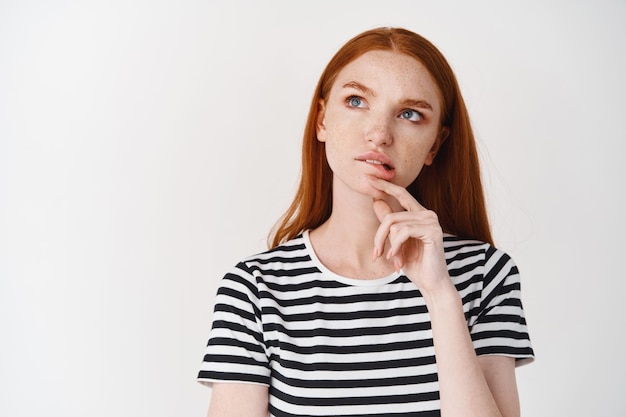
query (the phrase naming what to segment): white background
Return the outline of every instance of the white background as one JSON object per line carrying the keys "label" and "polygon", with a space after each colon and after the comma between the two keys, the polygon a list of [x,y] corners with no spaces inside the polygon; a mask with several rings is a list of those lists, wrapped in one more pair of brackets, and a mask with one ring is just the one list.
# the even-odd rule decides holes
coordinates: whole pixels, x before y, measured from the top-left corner
{"label": "white background", "polygon": [[291,199],[299,169],[301,135],[313,88],[325,64],[338,47],[358,32],[377,26],[403,26],[425,35],[443,51],[456,71],[476,129],[496,242],[513,256],[522,272],[524,301],[537,361],[517,371],[524,416],[625,416],[624,301],[624,179],[626,71],[626,1],[258,1],[70,1],[0,0],[0,416],[203,416],[211,391],[194,382],[208,333],[215,289],[225,270],[243,257],[264,248],[267,232]]}

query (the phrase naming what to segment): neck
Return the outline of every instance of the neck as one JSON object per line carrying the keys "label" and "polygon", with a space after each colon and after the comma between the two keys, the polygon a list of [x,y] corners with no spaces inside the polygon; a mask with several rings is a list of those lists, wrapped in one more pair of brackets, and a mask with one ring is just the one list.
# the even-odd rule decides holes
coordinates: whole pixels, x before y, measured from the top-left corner
{"label": "neck", "polygon": [[373,201],[371,197],[359,193],[333,192],[333,207],[331,215],[327,221],[319,227],[311,232],[310,237],[317,255],[325,266],[338,274],[355,278],[376,278],[388,275],[393,271],[393,265],[382,257],[373,262],[372,257],[374,246],[374,237],[380,224],[373,209]]}

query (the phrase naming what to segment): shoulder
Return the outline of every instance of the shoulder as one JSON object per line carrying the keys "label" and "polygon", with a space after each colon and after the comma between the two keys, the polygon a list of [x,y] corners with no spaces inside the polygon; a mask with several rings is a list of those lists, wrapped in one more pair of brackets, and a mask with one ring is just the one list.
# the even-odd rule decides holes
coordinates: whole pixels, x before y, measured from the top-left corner
{"label": "shoulder", "polygon": [[269,269],[281,265],[285,265],[297,263],[303,261],[309,260],[310,256],[305,241],[301,235],[300,235],[274,248],[258,253],[254,254],[243,259],[237,266],[249,271]]}
{"label": "shoulder", "polygon": [[226,271],[217,290],[218,302],[225,296],[228,300],[225,304],[231,303],[236,301],[249,302],[256,305],[262,297],[267,282],[275,281],[278,277],[295,274],[302,264],[310,260],[306,247],[301,237],[297,237],[275,248],[247,256]]}
{"label": "shoulder", "polygon": [[471,258],[475,259],[482,258],[485,263],[502,261],[507,262],[511,260],[511,257],[504,251],[488,243],[477,240],[463,238],[450,234],[444,234],[444,250],[446,255],[446,259],[454,261],[467,258]]}
{"label": "shoulder", "polygon": [[451,276],[464,276],[475,279],[479,277],[483,281],[487,283],[495,279],[501,282],[505,277],[518,276],[518,271],[517,266],[509,254],[502,250],[488,243],[476,240],[462,238],[454,235],[446,234],[444,237],[444,247],[446,259]]}
{"label": "shoulder", "polygon": [[444,249],[447,259],[453,260],[484,255],[492,246],[488,243],[477,240],[464,238],[449,234],[444,234]]}
{"label": "shoulder", "polygon": [[263,280],[267,277],[280,276],[300,275],[313,267],[310,252],[302,235],[298,235],[292,239],[274,248],[245,257],[231,269],[225,278],[232,274],[239,277],[243,277],[250,281],[256,281]]}

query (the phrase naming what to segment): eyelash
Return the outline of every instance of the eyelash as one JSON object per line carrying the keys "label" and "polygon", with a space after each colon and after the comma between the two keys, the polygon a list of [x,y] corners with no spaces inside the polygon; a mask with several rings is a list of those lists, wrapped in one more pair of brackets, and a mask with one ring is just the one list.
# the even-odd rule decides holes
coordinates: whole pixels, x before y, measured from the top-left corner
{"label": "eyelash", "polygon": [[[403,115],[408,112],[412,112],[418,116],[418,120],[410,120],[410,117],[400,117],[414,122],[419,122],[425,119],[422,113],[414,109],[405,109],[400,112],[399,117]],[[364,98],[354,95],[349,95],[345,100],[347,105],[352,108],[362,108],[358,105],[353,105],[352,102],[354,99],[359,100],[361,105],[364,101]]]}
{"label": "eyelash", "polygon": [[352,96],[348,96],[345,101],[348,106],[354,108],[359,108],[359,106],[353,106],[351,101],[356,99],[360,101],[360,103],[363,103],[364,99],[360,97],[355,95],[350,95]]}
{"label": "eyelash", "polygon": [[[411,112],[417,115],[418,116],[418,120],[414,121],[417,122],[422,121],[424,118],[423,114],[413,109],[405,109],[399,114],[402,115],[408,112]],[[405,118],[408,120],[410,120],[410,118]]]}

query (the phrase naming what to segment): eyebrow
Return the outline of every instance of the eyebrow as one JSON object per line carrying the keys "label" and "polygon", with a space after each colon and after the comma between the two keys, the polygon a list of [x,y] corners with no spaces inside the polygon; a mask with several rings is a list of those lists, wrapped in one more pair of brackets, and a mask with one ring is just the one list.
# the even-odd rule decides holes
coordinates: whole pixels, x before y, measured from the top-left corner
{"label": "eyebrow", "polygon": [[432,106],[427,101],[423,100],[418,100],[408,99],[403,102],[404,105],[412,107],[416,107],[429,110],[433,110]]}
{"label": "eyebrow", "polygon": [[[425,100],[415,99],[407,99],[402,102],[402,106],[403,105],[411,107],[415,107],[428,110],[433,111],[433,107],[429,102]],[[350,81],[343,85],[343,88],[353,88],[358,90],[364,93],[375,97],[376,95],[373,90],[362,84],[356,81]]]}
{"label": "eyebrow", "polygon": [[375,94],[371,89],[360,83],[355,81],[351,81],[343,85],[343,88],[353,88],[361,91],[366,94],[370,95],[375,96]]}

